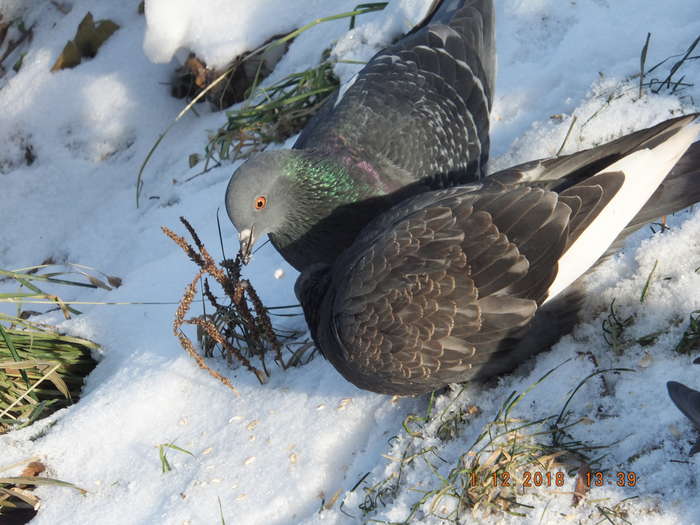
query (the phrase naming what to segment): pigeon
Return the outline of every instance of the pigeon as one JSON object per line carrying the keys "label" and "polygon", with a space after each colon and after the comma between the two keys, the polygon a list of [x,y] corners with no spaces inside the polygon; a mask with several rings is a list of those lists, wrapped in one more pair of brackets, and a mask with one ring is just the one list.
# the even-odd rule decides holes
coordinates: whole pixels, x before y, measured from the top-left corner
{"label": "pigeon", "polygon": [[355,77],[331,98],[308,123],[292,149],[263,152],[249,159],[236,170],[228,184],[225,200],[228,214],[238,232],[246,257],[257,239],[266,234],[285,260],[300,271],[316,263],[331,264],[339,254],[351,245],[364,226],[376,216],[409,197],[424,192],[479,180],[485,173],[489,149],[489,117],[494,91],[495,59],[493,0],[443,0],[436,3],[425,21],[394,44],[377,53]]}
{"label": "pigeon", "polygon": [[[666,383],[669,396],[678,409],[691,421],[697,430],[700,430],[700,392],[675,381],[670,381]],[[689,455],[692,456],[700,451],[700,440],[699,438],[690,450]],[[697,358],[694,363],[697,364]]]}
{"label": "pigeon", "polygon": [[667,121],[602,146],[568,156],[537,161],[495,173],[479,181],[417,194],[399,203],[372,220],[332,264],[317,262],[304,270],[294,286],[315,343],[327,359],[349,381],[363,389],[390,395],[419,395],[456,383],[483,380],[513,369],[534,354],[549,347],[574,326],[584,295],[580,278],[621,244],[624,237],[650,220],[700,202],[700,151],[698,113]]}

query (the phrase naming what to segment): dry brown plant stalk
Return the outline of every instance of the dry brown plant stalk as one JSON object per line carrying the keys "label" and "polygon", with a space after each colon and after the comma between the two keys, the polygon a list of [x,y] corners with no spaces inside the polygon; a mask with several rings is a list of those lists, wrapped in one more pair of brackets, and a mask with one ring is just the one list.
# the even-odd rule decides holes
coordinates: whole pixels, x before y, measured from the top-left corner
{"label": "dry brown plant stalk", "polygon": [[[235,358],[263,384],[268,380],[269,374],[265,368],[264,354],[267,348],[273,348],[277,362],[284,366],[281,354],[281,345],[277,336],[272,327],[267,311],[254,288],[248,280],[240,278],[242,259],[240,252],[233,261],[228,259],[217,265],[199,238],[196,232],[186,219],[180,217],[181,221],[190,233],[197,251],[182,237],[176,234],[166,227],[162,227],[162,231],[176,243],[200,269],[186,288],[175,315],[173,330],[184,349],[194,358],[198,365],[238,394],[238,392],[228,379],[210,368],[181,328],[183,324],[195,325],[209,338],[220,345],[228,357]],[[231,302],[230,306],[222,305],[211,291],[208,280],[204,277],[203,294],[217,313],[213,316],[209,315],[196,317],[189,319],[185,318],[197,292],[197,283],[205,274],[213,277],[220,285]],[[232,344],[232,340],[241,340],[245,343],[249,353],[260,357],[263,365],[263,370],[256,368],[237,346]],[[210,319],[214,318],[225,319],[224,325],[218,325]]]}
{"label": "dry brown plant stalk", "polygon": [[[208,373],[228,387],[239,396],[240,394],[230,381],[230,380],[208,366],[201,355],[195,350],[191,341],[181,329],[182,324],[186,323],[185,316],[196,294],[197,283],[205,271],[199,271],[193,280],[186,287],[183,297],[178,307],[173,325],[173,330],[174,334],[179,340],[182,346],[194,359],[199,367],[207,371]],[[163,226],[163,231],[172,238],[178,236]]]}

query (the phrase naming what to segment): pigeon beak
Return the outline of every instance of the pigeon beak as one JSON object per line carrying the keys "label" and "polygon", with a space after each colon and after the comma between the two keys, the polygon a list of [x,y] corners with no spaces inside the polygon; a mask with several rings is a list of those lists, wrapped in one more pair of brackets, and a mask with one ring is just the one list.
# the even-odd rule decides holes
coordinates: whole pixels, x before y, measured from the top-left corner
{"label": "pigeon beak", "polygon": [[254,235],[254,228],[247,228],[240,231],[239,235],[239,239],[241,244],[241,250],[243,262],[244,264],[248,264],[250,260],[252,248],[254,244],[256,239]]}

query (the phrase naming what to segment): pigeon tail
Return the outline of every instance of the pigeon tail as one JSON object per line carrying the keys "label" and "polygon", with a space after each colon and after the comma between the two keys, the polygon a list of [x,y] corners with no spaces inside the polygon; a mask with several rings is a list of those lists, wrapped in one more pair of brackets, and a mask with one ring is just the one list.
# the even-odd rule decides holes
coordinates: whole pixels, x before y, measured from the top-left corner
{"label": "pigeon tail", "polygon": [[700,142],[694,142],[686,152],[646,204],[629,224],[627,228],[637,228],[664,215],[675,213],[700,201]]}
{"label": "pigeon tail", "polygon": [[[662,183],[674,166],[697,138],[700,133],[700,124],[691,123],[681,127],[662,133],[657,137],[656,144],[633,152],[604,169],[601,173],[618,173],[623,175],[622,184],[605,206],[586,227],[568,248],[559,261],[559,273],[549,289],[548,300],[552,298],[565,289],[596,263],[607,251],[619,235],[643,208]],[[695,119],[695,114],[687,118],[688,123]]]}

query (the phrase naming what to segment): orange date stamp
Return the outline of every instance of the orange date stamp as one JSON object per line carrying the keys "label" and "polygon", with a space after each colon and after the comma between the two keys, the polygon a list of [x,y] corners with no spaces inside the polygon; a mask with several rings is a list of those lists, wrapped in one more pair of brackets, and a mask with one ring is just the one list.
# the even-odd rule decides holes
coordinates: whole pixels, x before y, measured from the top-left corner
{"label": "orange date stamp", "polygon": [[[517,480],[507,472],[497,472],[484,476],[480,476],[475,472],[470,472],[470,486],[475,487],[490,484],[494,487],[520,487],[524,488],[543,487],[563,487],[566,481],[566,476],[564,472],[534,471],[523,471],[521,480]],[[635,487],[640,479],[634,471],[627,472],[623,471],[612,472],[596,471],[589,471],[581,476],[583,482],[588,488],[609,485],[615,485],[621,487]]]}

